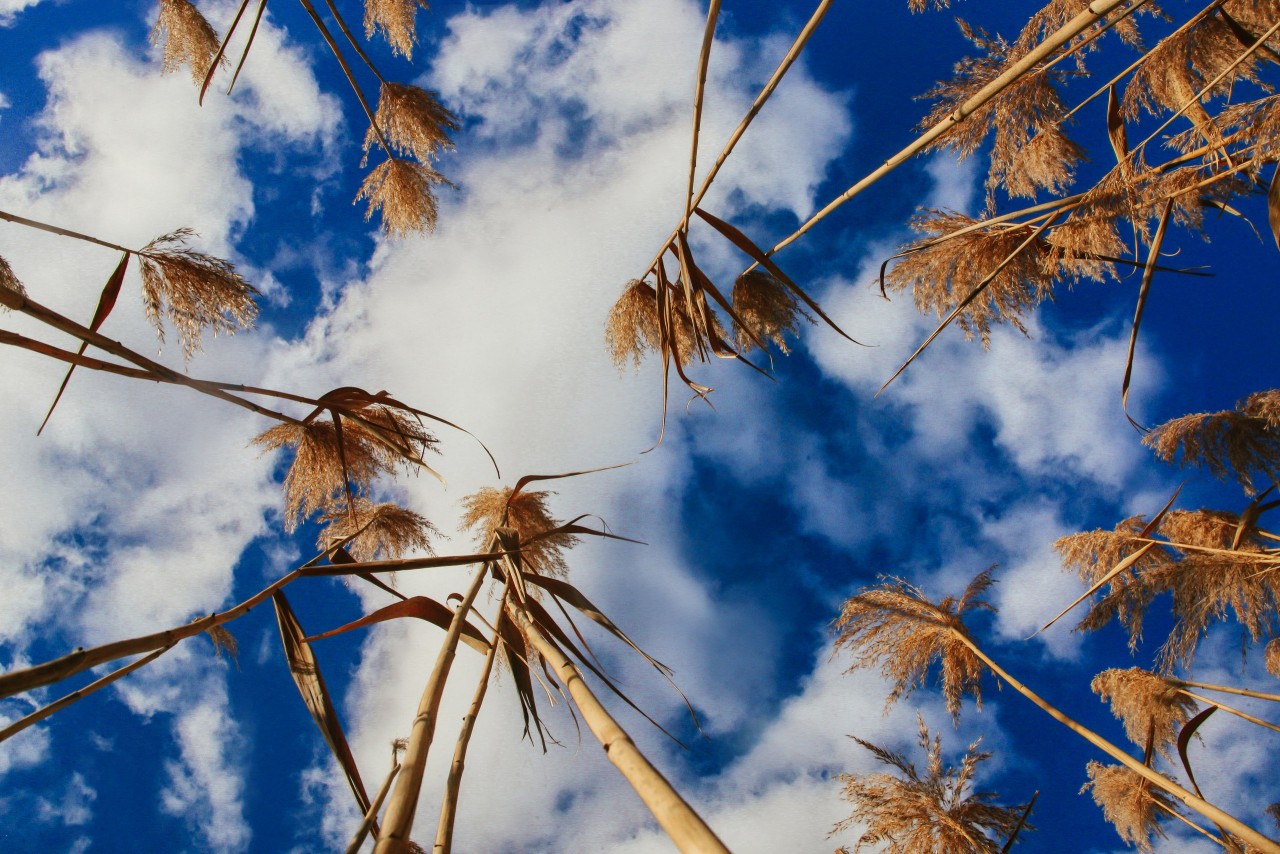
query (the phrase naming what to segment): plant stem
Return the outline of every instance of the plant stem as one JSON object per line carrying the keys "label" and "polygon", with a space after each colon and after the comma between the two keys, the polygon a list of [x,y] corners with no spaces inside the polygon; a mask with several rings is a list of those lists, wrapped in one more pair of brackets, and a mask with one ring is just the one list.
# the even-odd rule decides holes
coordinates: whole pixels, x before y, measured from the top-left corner
{"label": "plant stem", "polygon": [[389,801],[383,829],[375,849],[375,854],[402,854],[407,851],[429,750],[433,737],[444,687],[455,655],[464,621],[487,575],[487,565],[483,565],[476,575],[462,602],[456,610],[432,671],[422,695],[402,764],[403,769]]}
{"label": "plant stem", "polygon": [[603,747],[608,758],[627,780],[680,851],[702,854],[728,854],[728,849],[693,809],[639,750],[626,732],[607,711],[587,685],[577,667],[543,635],[526,611],[513,603],[508,605],[508,610],[524,635],[550,665],[565,686],[587,725]]}
{"label": "plant stem", "polygon": [[[479,711],[485,697],[496,654],[501,642],[500,630],[495,627],[493,636],[471,704],[463,720],[463,725],[456,744],[443,798],[437,831],[432,854],[450,854],[461,780],[465,767],[465,758],[469,743]],[[510,588],[504,594],[500,608],[504,607]],[[498,620],[504,619],[503,613],[500,609]]]}
{"label": "plant stem", "polygon": [[1179,687],[1193,687],[1220,692],[1228,693],[1276,702],[1280,702],[1280,695],[1253,691],[1234,687],[1217,685],[1187,680],[1167,679],[1169,683]]}
{"label": "plant stem", "polygon": [[1106,739],[1064,714],[1026,686],[1014,678],[989,657],[969,638],[962,632],[956,630],[955,635],[1001,678],[1052,717],[1108,755],[1212,822],[1223,827],[1259,850],[1271,854],[1280,854],[1280,845],[1219,808],[1190,792],[1142,763]]}
{"label": "plant stem", "polygon": [[369,832],[376,821],[376,818],[382,804],[385,799],[396,776],[402,767],[398,762],[394,762],[392,768],[364,816],[361,823],[345,851],[345,854],[357,854]]}

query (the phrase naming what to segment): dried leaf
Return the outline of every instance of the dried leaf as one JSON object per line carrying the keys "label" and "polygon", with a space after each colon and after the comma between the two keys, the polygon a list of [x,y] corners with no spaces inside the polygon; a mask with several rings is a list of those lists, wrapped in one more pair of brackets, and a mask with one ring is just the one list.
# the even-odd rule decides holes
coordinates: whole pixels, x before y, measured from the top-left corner
{"label": "dried leaf", "polygon": [[[414,596],[379,609],[357,620],[321,634],[303,638],[303,642],[307,643],[335,636],[351,630],[364,627],[388,620],[409,617],[423,619],[447,632],[455,613],[447,607],[425,596]],[[488,651],[489,646],[482,633],[469,622],[463,621],[460,639],[482,654]]]}

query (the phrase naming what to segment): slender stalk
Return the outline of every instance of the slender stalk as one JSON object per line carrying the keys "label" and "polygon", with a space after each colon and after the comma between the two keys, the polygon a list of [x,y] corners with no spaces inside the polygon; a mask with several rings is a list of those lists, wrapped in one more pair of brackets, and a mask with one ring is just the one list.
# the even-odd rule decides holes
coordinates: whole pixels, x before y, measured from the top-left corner
{"label": "slender stalk", "polygon": [[429,750],[437,721],[440,702],[466,617],[487,575],[487,565],[483,565],[476,575],[462,602],[456,610],[432,671],[422,695],[402,764],[403,768],[388,805],[382,833],[375,848],[375,854],[402,854],[407,851]]}
{"label": "slender stalk", "polygon": [[358,854],[363,843],[376,821],[376,818],[396,776],[402,767],[395,759],[395,755],[393,751],[393,765],[388,775],[371,803],[350,843],[345,850],[345,854]]}
{"label": "slender stalk", "polygon": [[1265,721],[1242,711],[1184,689],[1178,691],[1188,697],[1215,707],[1250,722],[1280,733],[1280,726]]}
{"label": "slender stalk", "polygon": [[1167,679],[1170,684],[1180,687],[1192,687],[1266,700],[1280,703],[1280,695],[1253,691],[1234,687],[1217,685],[1187,680]]}
{"label": "slender stalk", "polygon": [[721,0],[710,0],[704,34],[700,52],[694,96],[692,138],[687,191],[685,208],[680,230],[687,229],[689,218],[693,210],[694,185],[705,87],[711,49]]}
{"label": "slender stalk", "polygon": [[133,254],[139,254],[134,250],[88,235],[46,223],[26,218],[0,210],[0,219],[16,224],[38,229],[50,233],[91,243],[118,251]]}
{"label": "slender stalk", "polygon": [[[1086,8],[1003,73],[989,83],[946,118],[936,124],[828,204],[765,254],[772,255],[793,242],[842,205],[928,147],[975,111],[986,104],[1044,59],[1105,15],[1123,4],[1126,0],[1094,0]],[[1142,5],[1145,0],[1140,0],[1134,6]]]}
{"label": "slender stalk", "polygon": [[[495,627],[493,636],[471,704],[463,720],[463,725],[456,744],[443,798],[436,836],[432,851],[436,854],[450,854],[461,780],[465,767],[465,757],[478,715],[486,693],[497,651],[501,644],[501,635]],[[504,607],[509,593],[509,587],[504,593],[500,608]]]}
{"label": "slender stalk", "polygon": [[587,685],[577,667],[543,635],[526,611],[512,603],[507,610],[530,642],[550,665],[566,688],[583,719],[604,749],[608,758],[628,781],[663,829],[681,852],[718,853],[728,854],[728,849],[693,809],[639,750],[626,732],[607,711]]}
{"label": "slender stalk", "polygon": [[1242,839],[1262,852],[1280,854],[1280,845],[1219,808],[1180,786],[1139,761],[1117,746],[1058,710],[1025,685],[1014,678],[988,656],[969,638],[962,632],[956,630],[955,635],[963,643],[1001,678],[1056,720],[1123,765],[1180,801],[1189,808]]}
{"label": "slender stalk", "polygon": [[14,722],[0,731],[0,743],[32,725],[75,703],[89,695],[155,660],[171,648],[166,646],[146,656],[117,669],[84,687],[73,692],[33,712]]}
{"label": "slender stalk", "polygon": [[333,0],[325,0],[328,9],[344,35],[352,47],[371,72],[376,76],[381,83],[385,84],[387,81],[372,62],[350,30]]}

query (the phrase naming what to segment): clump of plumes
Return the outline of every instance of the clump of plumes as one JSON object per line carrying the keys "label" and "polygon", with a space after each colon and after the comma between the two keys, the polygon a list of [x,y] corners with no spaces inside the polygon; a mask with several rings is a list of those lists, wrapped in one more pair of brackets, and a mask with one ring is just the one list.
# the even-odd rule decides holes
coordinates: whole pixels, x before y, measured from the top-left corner
{"label": "clump of plumes", "polygon": [[[1280,628],[1280,573],[1271,570],[1276,560],[1266,550],[1262,533],[1233,514],[1210,510],[1188,511],[1176,510],[1167,513],[1154,533],[1164,537],[1109,583],[1106,594],[1093,604],[1078,628],[1095,632],[1115,618],[1129,631],[1131,648],[1137,648],[1146,611],[1161,594],[1170,593],[1174,624],[1155,659],[1161,673],[1191,662],[1200,639],[1211,625],[1232,615],[1254,641],[1275,635]],[[1068,568],[1075,567],[1084,580],[1096,583],[1114,567],[1146,545],[1138,535],[1144,526],[1141,516],[1122,522],[1114,532],[1096,531],[1064,538],[1055,545]]]}
{"label": "clump of plumes", "polygon": [[183,228],[156,238],[139,251],[144,308],[160,339],[164,341],[163,315],[178,332],[185,357],[189,358],[201,348],[201,334],[208,327],[215,334],[233,334],[237,329],[251,327],[259,311],[254,298],[260,293],[241,277],[230,262],[187,248],[186,241],[195,234],[190,228]]}
{"label": "clump of plumes", "polygon": [[426,518],[413,511],[390,502],[375,503],[359,495],[349,508],[344,502],[336,504],[324,510],[318,521],[326,525],[317,539],[317,547],[328,550],[346,541],[345,549],[358,561],[363,562],[381,558],[394,559],[414,550],[434,554],[430,539],[440,533]]}
{"label": "clump of plumes", "polygon": [[1181,729],[1198,710],[1196,703],[1159,675],[1136,667],[1127,669],[1107,669],[1093,678],[1091,688],[1102,699],[1110,704],[1113,714],[1123,722],[1126,734],[1135,744],[1145,749],[1149,736],[1153,748],[1168,758]]}
{"label": "clump of plumes", "polygon": [[448,179],[423,163],[395,158],[389,158],[371,171],[362,184],[355,201],[368,200],[365,220],[369,220],[375,211],[381,214],[383,231],[388,234],[403,237],[412,232],[433,232],[437,221],[437,203],[432,186],[440,184],[449,185]]}
{"label": "clump of plumes", "polygon": [[159,43],[163,37],[163,72],[173,72],[183,65],[188,65],[193,81],[198,85],[202,84],[219,50],[220,43],[217,35],[210,24],[189,0],[160,0],[159,15],[149,38],[153,44]]}
{"label": "clump of plumes", "polygon": [[[375,117],[377,128],[381,129],[388,143],[401,153],[411,154],[420,161],[427,162],[435,159],[442,151],[453,149],[448,133],[459,128],[456,117],[438,101],[438,94],[416,86],[384,81],[381,86],[378,106]],[[372,125],[365,135],[364,146],[366,153],[379,141],[377,130]]]}
{"label": "clump of plumes", "polygon": [[0,287],[15,292],[20,295],[25,296],[26,290],[23,284],[17,277],[7,260],[0,256]]}
{"label": "clump of plumes", "polygon": [[428,9],[427,0],[365,0],[365,13],[364,22],[366,37],[371,37],[380,29],[394,52],[404,55],[408,59],[412,59],[412,50],[417,41],[415,19],[418,8]]}
{"label": "clump of plumes", "polygon": [[1274,482],[1280,474],[1280,390],[1270,390],[1253,394],[1234,409],[1212,413],[1198,413],[1175,418],[1153,429],[1143,440],[1162,460],[1184,466],[1201,464],[1221,480],[1232,474],[1249,495],[1256,492],[1255,478],[1259,473]]}
{"label": "clump of plumes", "polygon": [[[1274,676],[1280,679],[1280,636],[1270,641],[1265,647],[1264,656],[1265,666],[1268,672]],[[1277,814],[1277,822],[1280,823],[1280,814]]]}
{"label": "clump of plumes", "polygon": [[757,346],[750,333],[763,341],[772,341],[785,354],[790,353],[785,334],[798,335],[797,317],[803,317],[813,323],[814,319],[801,309],[795,297],[785,285],[767,270],[753,269],[743,274],[736,280],[732,293],[732,303],[734,310],[746,328],[735,328],[735,339],[740,351],[747,352]]}
{"label": "clump of plumes", "polygon": [[269,428],[252,441],[268,451],[283,447],[295,448],[295,455],[284,482],[286,500],[285,527],[291,533],[301,521],[317,511],[327,508],[353,484],[355,490],[364,490],[380,474],[395,471],[387,463],[388,458],[385,451],[368,432],[349,422],[343,422],[341,436],[330,419],[318,419],[308,423],[285,423]]}
{"label": "clump of plumes", "polygon": [[1034,198],[1039,190],[1044,189],[1054,194],[1065,194],[1074,180],[1076,164],[1085,157],[1083,148],[1061,132],[1057,125],[1046,125],[1022,145],[1008,154],[1007,164],[998,178],[1005,191],[1012,197]]}
{"label": "clump of plumes", "polygon": [[611,309],[605,331],[605,340],[615,364],[621,371],[630,360],[637,369],[648,351],[657,351],[661,344],[656,290],[642,280],[631,280],[627,284],[622,294]]}
{"label": "clump of plumes", "polygon": [[1165,792],[1152,786],[1136,772],[1119,765],[1107,765],[1091,760],[1086,767],[1090,782],[1082,786],[1081,793],[1091,790],[1094,801],[1102,810],[1107,821],[1113,825],[1122,839],[1146,854],[1153,854],[1151,839],[1153,833],[1163,838],[1165,834],[1158,822],[1162,810],[1174,811],[1175,804]]}
{"label": "clump of plumes", "polygon": [[886,708],[924,683],[929,670],[935,661],[940,662],[940,677],[947,709],[954,717],[958,717],[963,694],[970,693],[981,709],[980,682],[984,663],[965,642],[970,636],[961,619],[967,613],[978,608],[995,609],[978,597],[993,584],[992,567],[976,576],[959,599],[947,597],[937,604],[930,602],[919,588],[900,578],[888,577],[882,584],[865,589],[845,602],[835,625],[837,635],[835,651],[846,648],[853,654],[853,662],[846,672],[878,666],[882,676],[894,684],[886,702]]}
{"label": "clump of plumes", "polygon": [[1003,807],[993,803],[994,793],[971,791],[977,765],[991,756],[990,752],[977,752],[978,741],[970,745],[959,767],[942,766],[940,736],[931,737],[919,714],[919,746],[927,754],[928,768],[923,776],[905,757],[853,736],[854,740],[874,754],[879,761],[897,770],[899,774],[838,775],[844,784],[843,797],[856,806],[852,815],[836,824],[833,834],[858,824],[867,827],[853,849],[859,851],[865,846],[886,845],[882,850],[891,854],[914,854],[931,850],[951,854],[997,854],[1002,845],[988,833],[1003,840],[1015,830],[1025,807]]}
{"label": "clump of plumes", "polygon": [[522,491],[512,498],[512,489],[484,487],[464,500],[463,526],[475,530],[475,542],[482,550],[490,547],[494,534],[499,527],[512,528],[518,532],[522,546],[521,557],[532,570],[542,575],[563,577],[567,575],[568,567],[563,553],[579,542],[579,538],[572,534],[562,532],[544,536],[539,536],[560,526],[547,507],[547,499],[555,493],[548,491]]}
{"label": "clump of plumes", "polygon": [[924,241],[904,248],[903,257],[886,273],[886,285],[893,290],[911,290],[918,310],[942,317],[948,314],[1015,252],[1019,252],[957,317],[967,339],[979,335],[984,346],[989,346],[992,324],[1007,322],[1025,333],[1020,317],[1053,294],[1052,264],[1047,264],[1049,245],[1039,238],[1023,246],[1032,231],[1025,226],[996,226],[974,230],[934,243],[935,239],[974,225],[979,221],[960,213],[929,210],[911,220],[913,229],[929,236]]}

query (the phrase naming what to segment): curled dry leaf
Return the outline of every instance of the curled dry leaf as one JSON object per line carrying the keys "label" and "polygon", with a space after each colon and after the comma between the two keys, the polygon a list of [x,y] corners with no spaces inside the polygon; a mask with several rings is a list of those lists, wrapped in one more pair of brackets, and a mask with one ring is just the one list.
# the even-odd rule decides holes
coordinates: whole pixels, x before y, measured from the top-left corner
{"label": "curled dry leaf", "polygon": [[326,509],[318,519],[325,526],[317,540],[317,548],[326,549],[349,539],[345,548],[357,561],[364,562],[380,558],[396,559],[413,550],[434,554],[430,538],[441,533],[427,519],[415,512],[392,503],[375,503],[358,495],[350,508],[344,503],[338,503]]}
{"label": "curled dry leaf", "polygon": [[364,181],[355,201],[367,200],[369,205],[364,219],[369,220],[375,211],[381,214],[383,231],[388,234],[403,237],[412,232],[433,232],[437,221],[437,203],[432,186],[449,183],[447,179],[425,164],[397,158],[389,158],[371,171]]}
{"label": "curled dry leaf", "polygon": [[854,813],[836,824],[833,834],[857,825],[865,828],[853,851],[860,851],[865,846],[888,846],[876,849],[895,854],[912,854],[929,851],[957,854],[999,854],[999,840],[1008,837],[1019,824],[1024,806],[1006,807],[993,803],[994,793],[972,791],[977,766],[992,755],[988,752],[978,752],[978,741],[969,746],[959,768],[943,765],[940,736],[932,737],[918,713],[919,745],[927,756],[927,769],[923,775],[902,755],[853,736],[857,742],[897,772],[838,776],[845,786],[841,796],[855,805]]}
{"label": "curled dry leaf", "polygon": [[[785,339],[785,334],[798,335],[797,318],[802,317],[814,324],[814,319],[801,309],[796,299],[783,283],[767,271],[757,268],[744,273],[736,280],[732,293],[732,304],[743,325],[750,328],[760,340],[772,340],[785,355],[790,352]],[[756,346],[751,334],[735,323],[736,342],[741,352],[748,352]]]}
{"label": "curled dry leaf", "polygon": [[366,36],[370,38],[379,30],[393,50],[411,60],[413,47],[417,42],[415,16],[419,8],[428,9],[427,0],[365,0],[365,14],[364,21]]}
{"label": "curled dry leaf", "polygon": [[563,577],[569,572],[563,553],[578,543],[580,538],[570,533],[558,533],[531,541],[535,536],[561,526],[547,508],[547,501],[554,492],[521,490],[512,500],[512,489],[485,487],[463,500],[465,510],[462,525],[475,531],[475,541],[480,549],[487,548],[499,526],[517,530],[523,545],[522,557],[534,571],[547,576]]}
{"label": "curled dry leaf", "polygon": [[[459,127],[456,117],[439,102],[437,93],[411,85],[382,82],[376,117],[377,127],[381,129],[390,145],[401,153],[409,154],[423,162],[434,160],[442,151],[452,149],[453,145],[448,134]],[[379,141],[376,130],[371,126],[365,135],[364,146],[366,153]]]}
{"label": "curled dry leaf", "polygon": [[1102,809],[1106,820],[1114,826],[1121,838],[1146,854],[1152,854],[1151,836],[1165,837],[1165,833],[1158,823],[1164,809],[1174,811],[1175,804],[1165,792],[1150,785],[1136,773],[1120,765],[1107,765],[1091,760],[1086,768],[1090,781],[1082,787],[1081,792],[1090,791],[1096,804]]}
{"label": "curled dry leaf", "polygon": [[1260,474],[1273,481],[1280,477],[1280,390],[1270,390],[1253,394],[1234,409],[1212,413],[1197,413],[1176,418],[1156,427],[1143,440],[1162,460],[1183,466],[1194,465],[1204,466],[1221,480],[1231,474],[1250,495],[1256,492],[1255,478]]}
{"label": "curled dry leaf", "polygon": [[164,340],[163,315],[178,332],[185,356],[189,358],[200,349],[202,332],[208,327],[215,334],[233,334],[237,329],[251,327],[259,311],[255,301],[258,291],[244,280],[230,262],[187,248],[186,241],[195,234],[190,228],[183,228],[156,238],[139,251],[144,308],[160,339]]}
{"label": "curled dry leaf", "polygon": [[160,0],[158,18],[149,38],[153,44],[163,42],[163,72],[173,72],[184,65],[188,66],[194,82],[199,87],[219,53],[220,42],[216,32],[194,5],[188,0]]}
{"label": "curled dry leaf", "polygon": [[865,589],[845,602],[835,624],[837,635],[835,651],[846,648],[853,654],[853,662],[846,672],[878,666],[881,675],[894,684],[885,704],[890,705],[923,684],[934,661],[940,662],[940,679],[947,708],[953,717],[958,717],[962,696],[969,692],[981,708],[980,683],[984,664],[962,639],[970,637],[961,619],[966,613],[979,608],[995,610],[979,597],[993,582],[993,567],[976,576],[959,599],[947,597],[937,604],[930,602],[921,589],[900,578],[888,577],[879,585]]}
{"label": "curled dry leaf", "polygon": [[1153,747],[1166,757],[1171,757],[1169,749],[1177,743],[1179,731],[1198,710],[1196,703],[1159,675],[1136,667],[1127,669],[1107,669],[1092,679],[1091,688],[1102,699],[1110,704],[1113,714],[1122,721],[1127,737],[1140,747],[1145,747],[1150,732]]}

